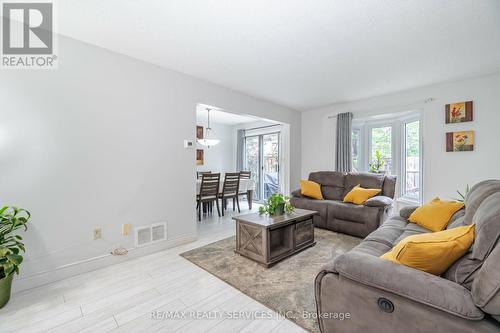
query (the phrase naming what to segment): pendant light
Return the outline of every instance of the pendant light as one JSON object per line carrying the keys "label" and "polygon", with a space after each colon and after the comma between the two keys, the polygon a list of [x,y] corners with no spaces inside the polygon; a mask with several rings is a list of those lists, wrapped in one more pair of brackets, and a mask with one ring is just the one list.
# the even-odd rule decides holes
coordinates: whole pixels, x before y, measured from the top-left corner
{"label": "pendant light", "polygon": [[213,134],[212,130],[210,126],[210,113],[211,109],[207,108],[208,117],[207,126],[205,132],[205,134],[203,139],[199,139],[196,141],[200,144],[209,148],[216,145],[220,142],[220,140],[215,138]]}

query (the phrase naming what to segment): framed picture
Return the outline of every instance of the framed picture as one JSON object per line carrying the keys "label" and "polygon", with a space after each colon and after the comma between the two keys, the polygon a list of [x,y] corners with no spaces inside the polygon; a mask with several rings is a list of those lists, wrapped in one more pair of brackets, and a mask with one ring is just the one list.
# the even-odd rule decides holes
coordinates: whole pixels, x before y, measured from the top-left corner
{"label": "framed picture", "polygon": [[459,132],[450,132],[446,133],[446,152],[469,151],[474,151],[474,131],[461,131]]}
{"label": "framed picture", "polygon": [[204,163],[204,150],[202,149],[197,149],[196,152],[196,164],[199,165],[203,165]]}
{"label": "framed picture", "polygon": [[203,139],[204,133],[204,127],[202,126],[196,126],[196,138],[199,139]]}
{"label": "framed picture", "polygon": [[468,102],[463,102],[448,104],[445,107],[445,120],[446,124],[453,123],[457,123],[473,121],[473,101],[466,101]]}

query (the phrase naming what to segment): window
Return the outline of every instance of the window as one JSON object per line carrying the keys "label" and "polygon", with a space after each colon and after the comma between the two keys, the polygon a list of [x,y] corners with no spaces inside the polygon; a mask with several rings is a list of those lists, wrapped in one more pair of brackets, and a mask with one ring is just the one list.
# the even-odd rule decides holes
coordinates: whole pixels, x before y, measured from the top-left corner
{"label": "window", "polygon": [[422,162],[420,117],[419,113],[406,113],[400,117],[383,120],[369,118],[363,122],[354,122],[352,133],[352,149],[353,171],[385,173],[396,175],[398,179],[398,187],[395,195],[410,201],[421,202],[422,182]]}
{"label": "window", "polygon": [[383,127],[377,127],[371,128],[370,139],[370,165],[369,170],[372,172],[376,172],[391,173],[392,169],[391,167],[392,165],[392,126],[385,126]]}
{"label": "window", "polygon": [[403,177],[402,190],[402,196],[408,199],[416,201],[420,201],[420,126],[420,120],[415,120],[410,122],[404,122],[403,125],[404,151]]}
{"label": "window", "polygon": [[361,130],[360,128],[356,128],[352,130],[352,167],[353,171],[357,171],[360,170],[360,134]]}

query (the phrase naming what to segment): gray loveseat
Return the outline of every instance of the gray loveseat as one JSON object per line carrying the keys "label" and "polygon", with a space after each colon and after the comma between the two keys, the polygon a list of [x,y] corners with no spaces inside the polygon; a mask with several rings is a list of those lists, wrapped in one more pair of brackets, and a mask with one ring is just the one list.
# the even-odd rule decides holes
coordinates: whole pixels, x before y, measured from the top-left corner
{"label": "gray loveseat", "polygon": [[[386,219],[392,208],[396,182],[396,177],[379,174],[363,173],[345,173],[330,171],[320,171],[318,172],[312,172],[309,176],[309,180],[313,181],[320,184],[322,193],[325,200],[316,200],[302,196],[300,190],[294,191],[290,200],[291,203],[294,207],[318,211],[318,215],[314,216],[313,221],[315,226],[360,237],[365,237],[371,232],[377,229],[382,222]],[[355,185],[360,185],[365,188],[376,188],[382,190],[381,194],[366,201],[364,205],[358,205],[342,202],[344,197]]]}
{"label": "gray loveseat", "polygon": [[[338,257],[318,274],[315,284],[316,301],[321,332],[403,332],[407,333],[424,332],[442,333],[500,332],[500,247],[499,243],[500,231],[500,180],[492,180],[482,182],[472,187],[465,201],[465,208],[455,214],[447,228],[453,228],[463,225],[475,224],[475,241],[469,252],[452,265],[442,276],[437,276],[378,258],[408,235],[424,233],[431,231],[412,223],[408,223],[407,218],[416,207],[411,207],[401,210],[400,215],[391,217],[378,229],[366,237],[362,243],[349,252]],[[340,320],[324,318],[340,312],[350,314],[350,319]]]}

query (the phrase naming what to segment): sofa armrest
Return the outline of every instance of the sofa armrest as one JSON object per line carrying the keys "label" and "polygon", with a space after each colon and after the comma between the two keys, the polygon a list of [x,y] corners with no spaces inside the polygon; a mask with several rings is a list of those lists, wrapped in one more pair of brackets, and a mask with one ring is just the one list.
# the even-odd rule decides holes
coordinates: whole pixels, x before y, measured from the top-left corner
{"label": "sofa armrest", "polygon": [[407,221],[410,216],[419,206],[414,205],[416,206],[411,205],[413,206],[409,206],[403,207],[400,211],[399,215]]}
{"label": "sofa armrest", "polygon": [[380,289],[392,293],[469,320],[481,320],[485,314],[474,304],[470,291],[462,286],[451,281],[431,274],[385,260],[375,256],[350,252],[337,257],[333,264],[333,271],[349,279],[364,285]]}
{"label": "sofa armrest", "polygon": [[296,190],[291,193],[291,197],[304,198],[306,197],[301,194],[301,190],[299,189],[297,190]]}
{"label": "sofa armrest", "polygon": [[391,206],[393,203],[393,199],[390,198],[386,196],[380,195],[378,195],[367,200],[364,204],[365,206],[374,207],[384,207]]}

